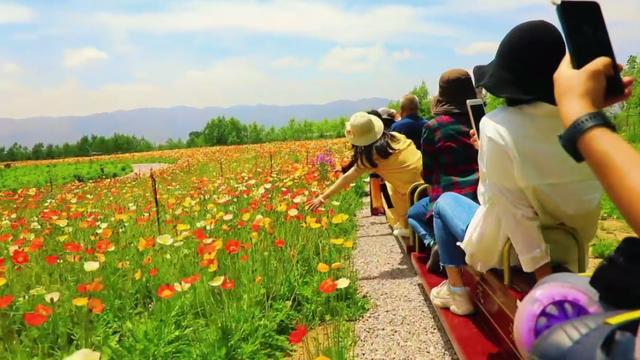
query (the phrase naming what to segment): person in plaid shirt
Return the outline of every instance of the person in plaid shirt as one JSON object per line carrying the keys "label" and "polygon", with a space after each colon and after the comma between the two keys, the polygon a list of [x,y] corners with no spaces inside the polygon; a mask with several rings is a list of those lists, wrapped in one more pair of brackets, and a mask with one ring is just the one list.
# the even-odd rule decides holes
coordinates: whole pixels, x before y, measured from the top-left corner
{"label": "person in plaid shirt", "polygon": [[[478,170],[478,152],[471,142],[470,131],[470,119],[466,105],[466,100],[476,98],[477,94],[470,75],[467,71],[460,69],[452,69],[442,74],[439,83],[439,92],[432,105],[435,118],[427,122],[423,130],[421,151],[423,162],[423,170],[422,175],[424,182],[431,185],[432,189],[429,197],[423,199],[411,207],[408,213],[408,223],[428,248],[434,245],[433,226],[431,216],[433,205],[440,195],[446,192],[457,192],[477,202]],[[432,263],[438,264],[436,260]]]}

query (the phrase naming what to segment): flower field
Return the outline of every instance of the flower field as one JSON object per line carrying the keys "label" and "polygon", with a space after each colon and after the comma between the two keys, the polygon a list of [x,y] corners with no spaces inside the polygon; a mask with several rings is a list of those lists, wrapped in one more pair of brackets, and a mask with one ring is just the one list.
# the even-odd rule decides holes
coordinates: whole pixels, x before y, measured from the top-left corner
{"label": "flower field", "polygon": [[[354,214],[361,204],[362,183],[312,214],[304,209],[304,204],[337,177],[336,166],[348,151],[345,141],[276,143],[261,145],[180,150],[171,152],[176,164],[155,172],[157,206],[150,177],[129,177],[47,187],[0,192],[0,359],[61,359],[81,349],[91,349],[107,359],[275,359],[279,358],[338,359],[349,358],[354,339],[350,323],[366,310],[366,302],[357,295],[350,263],[355,237]],[[317,327],[329,329],[322,338],[309,336]],[[159,151],[144,156],[168,156]],[[303,346],[310,342],[320,342],[312,346]]]}

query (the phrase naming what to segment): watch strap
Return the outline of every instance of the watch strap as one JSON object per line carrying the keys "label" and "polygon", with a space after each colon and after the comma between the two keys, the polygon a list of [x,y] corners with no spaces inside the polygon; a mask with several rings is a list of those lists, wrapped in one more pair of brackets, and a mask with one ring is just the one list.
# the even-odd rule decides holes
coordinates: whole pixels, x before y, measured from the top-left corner
{"label": "watch strap", "polygon": [[588,130],[594,127],[603,126],[615,132],[616,131],[616,127],[602,111],[595,111],[581,116],[568,127],[559,137],[560,143],[567,153],[577,162],[582,162],[584,159],[577,146],[578,139]]}

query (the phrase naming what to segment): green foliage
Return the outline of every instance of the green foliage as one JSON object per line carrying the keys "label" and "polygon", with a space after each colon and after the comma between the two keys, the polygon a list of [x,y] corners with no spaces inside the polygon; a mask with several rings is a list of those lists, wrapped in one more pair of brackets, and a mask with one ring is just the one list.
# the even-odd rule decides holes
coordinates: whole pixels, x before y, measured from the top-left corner
{"label": "green foliage", "polygon": [[62,163],[57,164],[25,166],[12,167],[7,169],[4,168],[0,169],[0,189],[5,190],[16,190],[22,188],[28,188],[62,184],[75,181],[84,182],[102,178],[113,178],[121,176],[131,172],[132,170],[131,164],[126,162],[104,161],[98,162]]}
{"label": "green foliage", "polygon": [[[614,121],[622,134],[628,141],[635,142],[640,142],[640,84],[636,81],[633,86],[633,91],[631,97],[620,106],[620,112],[614,115]],[[631,76],[637,79],[640,77],[640,64],[636,55],[632,55],[628,59],[625,67],[621,73],[625,76]]]}
{"label": "green foliage", "polygon": [[496,109],[506,105],[506,101],[504,98],[500,98],[493,95],[489,93],[488,92],[485,98],[486,107],[485,105],[486,111],[488,113]]}
{"label": "green foliage", "polygon": [[123,153],[141,152],[154,150],[155,146],[149,141],[143,138],[117,133],[110,137],[98,136],[96,135],[84,136],[74,144],[66,143],[59,145],[37,143],[31,149],[25,146],[15,143],[8,148],[0,147],[0,162],[8,162],[30,160],[39,160],[98,155],[103,155]]}
{"label": "green foliage", "polygon": [[[418,97],[420,106],[420,115],[425,118],[432,118],[433,116],[431,108],[431,98],[429,95],[429,91],[425,82],[421,80],[421,83],[413,88],[409,93],[414,95]],[[399,100],[395,101],[391,101],[388,105],[388,107],[395,110],[399,112],[400,110],[400,101]]]}
{"label": "green foliage", "polygon": [[593,257],[600,258],[604,258],[611,254],[615,249],[618,245],[617,241],[610,239],[600,239],[598,238],[591,243],[591,253]]}
{"label": "green foliage", "polygon": [[608,196],[606,194],[602,197],[601,202],[601,210],[602,214],[605,218],[609,218],[622,219],[622,216],[618,209]]}
{"label": "green foliage", "polygon": [[290,119],[286,125],[279,128],[271,127],[267,128],[261,124],[253,123],[247,125],[243,124],[237,119],[220,116],[210,120],[201,131],[194,131],[190,133],[185,145],[190,148],[196,147],[226,145],[254,144],[279,141],[326,139],[342,137],[344,133],[344,128],[347,118],[343,117],[335,119],[325,119],[321,121],[300,120]]}

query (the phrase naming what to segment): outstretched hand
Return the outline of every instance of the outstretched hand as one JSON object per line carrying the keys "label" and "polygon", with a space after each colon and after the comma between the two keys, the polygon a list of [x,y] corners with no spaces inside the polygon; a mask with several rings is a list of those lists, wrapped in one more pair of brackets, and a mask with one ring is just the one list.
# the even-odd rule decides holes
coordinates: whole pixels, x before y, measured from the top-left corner
{"label": "outstretched hand", "polygon": [[[625,100],[630,96],[634,78],[628,77],[623,78],[624,93],[620,96],[613,98],[606,98],[605,94],[607,77],[614,74],[612,59],[605,57],[599,57],[580,69],[573,69],[569,55],[566,55],[559,66],[554,75],[554,90],[556,100],[564,126],[568,127],[578,118],[587,113],[592,112]],[[621,70],[623,65],[618,65]]]}
{"label": "outstretched hand", "polygon": [[307,202],[306,203],[305,205],[308,210],[313,211],[317,210],[319,207],[323,205],[325,201],[324,200],[322,197],[318,197],[314,199]]}

